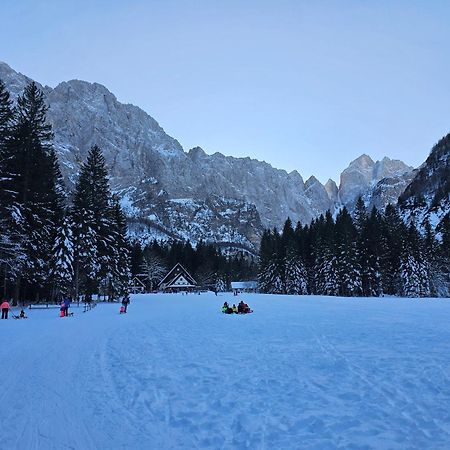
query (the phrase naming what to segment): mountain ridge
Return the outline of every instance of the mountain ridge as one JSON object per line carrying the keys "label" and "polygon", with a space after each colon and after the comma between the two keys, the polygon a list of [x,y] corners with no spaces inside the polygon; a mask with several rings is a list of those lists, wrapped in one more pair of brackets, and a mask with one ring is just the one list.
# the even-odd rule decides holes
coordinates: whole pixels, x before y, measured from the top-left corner
{"label": "mountain ridge", "polygon": [[[199,231],[192,230],[185,222],[193,219],[187,203],[177,208],[170,207],[171,199],[190,198],[207,217],[222,217],[223,224],[216,223],[217,236],[207,237],[222,242],[226,236],[235,236],[238,242],[257,244],[264,227],[280,227],[286,218],[307,223],[327,210],[343,205],[350,206],[358,195],[367,195],[383,177],[400,177],[413,169],[402,162],[385,158],[375,163],[366,153],[352,162],[342,173],[339,188],[333,180],[324,185],[312,175],[306,182],[297,170],[289,172],[274,167],[267,162],[247,157],[238,158],[217,152],[210,155],[199,146],[186,151],[176,139],[168,135],[154,118],[137,106],[119,102],[114,94],[101,84],[76,79],[61,82],[54,88],[40,85],[44,90],[49,107],[48,120],[52,124],[55,136],[54,142],[65,178],[72,186],[79,168],[91,146],[97,144],[102,148],[109,168],[112,188],[122,194],[123,203],[134,208],[132,217],[135,222],[140,218],[148,225],[146,233],[151,236],[151,223],[158,230],[175,222],[192,231],[181,234],[195,242],[203,238],[205,227],[198,227]],[[15,71],[5,63],[0,63],[0,75],[15,98],[31,79]],[[231,205],[251,213],[248,219],[253,224],[251,231],[242,229],[243,235],[235,235],[236,219],[225,213]],[[168,218],[167,211],[181,219]],[[228,199],[216,203],[211,198]],[[389,197],[386,201],[395,202],[396,198]],[[255,206],[258,220],[251,205]]]}

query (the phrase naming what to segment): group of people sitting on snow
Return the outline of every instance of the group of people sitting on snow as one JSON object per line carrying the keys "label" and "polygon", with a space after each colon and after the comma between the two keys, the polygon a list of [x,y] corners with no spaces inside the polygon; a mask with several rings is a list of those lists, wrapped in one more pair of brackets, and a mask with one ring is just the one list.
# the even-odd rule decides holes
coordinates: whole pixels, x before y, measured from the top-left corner
{"label": "group of people sitting on snow", "polygon": [[225,302],[222,308],[222,312],[226,314],[246,314],[251,313],[254,311],[250,309],[249,305],[245,303],[241,300],[238,305],[237,308],[235,304],[234,303],[232,307],[229,306],[227,302]]}

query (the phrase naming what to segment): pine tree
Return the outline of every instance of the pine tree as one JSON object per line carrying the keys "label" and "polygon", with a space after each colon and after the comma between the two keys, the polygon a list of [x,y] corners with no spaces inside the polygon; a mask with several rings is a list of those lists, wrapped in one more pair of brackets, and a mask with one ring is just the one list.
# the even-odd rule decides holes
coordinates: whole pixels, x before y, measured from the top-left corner
{"label": "pine tree", "polygon": [[223,277],[219,276],[218,276],[216,280],[215,287],[216,292],[225,292],[227,284]]}
{"label": "pine tree", "polygon": [[355,227],[358,233],[360,233],[363,228],[365,223],[367,219],[367,211],[364,202],[360,196],[357,201],[355,206],[355,210],[353,214]]}
{"label": "pine tree", "polygon": [[335,224],[330,211],[327,211],[325,218],[321,217],[316,224],[316,239],[314,244],[314,248],[313,283],[315,287],[315,293],[323,295],[339,295],[339,284],[338,263],[336,255],[337,252],[336,247]]}
{"label": "pine tree", "polygon": [[130,244],[127,236],[128,232],[126,218],[122,210],[119,202],[117,198],[113,198],[112,207],[112,223],[113,259],[111,263],[112,268],[108,274],[110,279],[110,299],[114,299],[118,297],[127,295],[131,279],[130,262],[131,264]]}
{"label": "pine tree", "polygon": [[307,272],[305,266],[300,257],[294,250],[290,249],[286,257],[285,268],[285,291],[287,294],[304,295],[308,294],[308,277]]}
{"label": "pine tree", "polygon": [[13,103],[7,90],[5,85],[1,79],[0,82],[0,152],[10,136],[11,130],[13,123],[15,114],[14,113]]}
{"label": "pine tree", "polygon": [[95,293],[99,293],[101,285],[105,292],[110,284],[110,278],[114,267],[114,263],[117,255],[114,246],[114,236],[115,230],[108,177],[105,160],[99,147],[95,146],[90,149],[86,162],[82,165],[79,177],[76,184],[71,214],[74,225],[75,275],[77,291],[81,288],[89,298]]}
{"label": "pine tree", "polygon": [[384,219],[382,223],[382,237],[384,242],[382,264],[382,276],[383,292],[390,295],[401,295],[400,265],[400,258],[403,246],[403,241],[407,231],[405,226],[397,211],[390,203],[385,210]]}
{"label": "pine tree", "polygon": [[265,265],[261,267],[258,277],[259,288],[262,292],[266,293],[275,294],[284,294],[284,283],[282,279],[280,267],[278,266],[276,257]]}
{"label": "pine tree", "polygon": [[16,118],[12,127],[10,137],[7,141],[3,151],[3,165],[2,169],[4,176],[2,188],[11,195],[10,208],[21,219],[17,222],[21,241],[25,254],[24,267],[17,279],[15,297],[19,296],[21,287],[23,287],[23,294],[36,300],[41,296],[48,295],[50,291],[49,278],[52,249],[57,224],[63,215],[63,189],[57,159],[52,146],[53,135],[50,126],[46,121],[47,106],[45,105],[43,92],[34,83],[30,83],[18,99]]}
{"label": "pine tree", "polygon": [[439,296],[444,297],[450,297],[450,215],[448,212],[441,221],[436,229],[439,241],[436,262],[438,276],[436,289]]}
{"label": "pine tree", "polygon": [[[339,295],[344,296],[357,296],[362,294],[362,287],[361,270],[357,246],[357,230],[347,209],[344,207],[337,216],[335,226],[337,258],[337,271],[339,282]],[[361,215],[361,227],[364,223],[364,219]]]}
{"label": "pine tree", "polygon": [[430,295],[429,274],[429,268],[425,253],[423,250],[423,244],[422,239],[415,225],[411,223],[408,230],[400,260],[400,271],[402,283],[402,294],[407,297],[427,297]]}
{"label": "pine tree", "polygon": [[11,155],[8,151],[8,147],[11,137],[15,119],[15,110],[9,93],[6,89],[5,85],[0,79],[0,279],[5,283],[3,287],[3,295],[9,295],[12,293],[8,291],[7,283],[17,278],[25,261],[25,255],[23,249],[23,238],[21,232],[22,216],[20,207],[15,202],[14,193],[8,189],[10,179],[8,166]]}
{"label": "pine tree", "polygon": [[365,222],[360,234],[360,242],[361,244],[359,249],[360,255],[361,272],[362,292],[364,296],[379,296],[383,294],[382,279],[381,255],[384,251],[384,248],[381,231],[382,227],[382,219],[375,207]]}
{"label": "pine tree", "polygon": [[74,252],[70,220],[67,216],[62,222],[57,230],[52,252],[53,258],[51,265],[51,276],[53,287],[53,297],[72,295],[74,276],[74,269],[73,265],[74,259]]}

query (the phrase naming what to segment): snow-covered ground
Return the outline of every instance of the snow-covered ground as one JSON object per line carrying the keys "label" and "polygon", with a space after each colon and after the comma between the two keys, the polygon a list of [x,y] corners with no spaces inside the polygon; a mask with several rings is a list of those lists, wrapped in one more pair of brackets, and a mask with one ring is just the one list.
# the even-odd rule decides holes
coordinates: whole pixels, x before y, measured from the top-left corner
{"label": "snow-covered ground", "polygon": [[231,294],[173,295],[134,295],[127,315],[119,316],[117,304],[103,304],[85,314],[73,307],[74,317],[60,319],[57,310],[30,310],[28,320],[0,321],[0,371],[2,378],[0,394],[0,448],[5,450],[20,449],[131,449],[206,448],[229,449],[331,449],[338,448],[441,449],[450,448],[450,300],[372,299],[351,299],[257,295],[241,295],[256,312],[245,316],[229,316],[219,313],[222,302],[236,300]]}

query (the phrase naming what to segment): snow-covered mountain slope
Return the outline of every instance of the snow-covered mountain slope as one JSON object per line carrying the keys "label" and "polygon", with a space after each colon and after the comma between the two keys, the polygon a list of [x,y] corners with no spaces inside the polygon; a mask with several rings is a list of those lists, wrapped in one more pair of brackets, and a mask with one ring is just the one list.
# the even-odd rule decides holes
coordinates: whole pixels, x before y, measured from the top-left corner
{"label": "snow-covered mountain slope", "polygon": [[388,204],[395,205],[397,204],[399,196],[401,195],[412,180],[417,172],[416,170],[412,170],[401,175],[383,178],[365,192],[362,197],[366,206],[369,211],[374,207],[381,211],[383,211]]}
{"label": "snow-covered mountain slope", "polygon": [[427,219],[433,227],[438,226],[443,217],[450,212],[450,133],[439,141],[433,148],[427,159],[418,170],[414,178],[399,199],[399,208],[405,220],[408,221],[413,220],[419,227],[423,226]]}
{"label": "snow-covered mountain slope", "polygon": [[178,240],[190,240],[194,246],[201,240],[209,242],[214,242],[219,246],[227,247],[232,243],[232,247],[250,253],[254,253],[255,245],[260,239],[261,221],[255,206],[248,203],[216,196],[210,196],[204,200],[194,200],[190,198],[169,199],[153,203],[141,203],[137,200],[133,201],[133,191],[128,191],[122,198],[122,204],[129,220],[129,231],[131,236],[145,243],[153,239],[163,239],[172,238]]}
{"label": "snow-covered mountain slope", "polygon": [[[281,227],[288,216],[295,222],[309,223],[314,217],[341,204],[351,205],[359,195],[367,194],[382,178],[402,176],[412,169],[403,163],[385,158],[376,164],[366,155],[362,155],[343,172],[339,189],[331,179],[324,187],[315,177],[310,177],[306,183],[297,171],[287,172],[255,159],[225,156],[220,153],[209,155],[198,147],[185,152],[179,142],[165,133],[156,120],[136,106],[122,103],[103,85],[76,80],[61,83],[54,88],[43,87],[49,106],[48,119],[52,123],[55,136],[55,143],[62,169],[69,186],[73,184],[80,165],[92,145],[97,144],[102,148],[111,174],[111,183],[114,190],[123,195],[123,202],[133,214],[129,216],[136,229],[143,233],[142,240],[154,235],[170,237],[175,235],[193,240],[206,239],[221,243],[226,237],[235,239],[236,244],[250,243],[257,245],[264,227]],[[16,97],[31,79],[13,70],[6,63],[0,63],[0,77]],[[235,217],[244,215],[242,211],[250,212],[248,226],[237,225]],[[189,199],[174,209],[170,200]],[[371,197],[384,198],[384,192],[376,191]],[[192,208],[204,212],[193,215]],[[211,198],[226,200],[211,203]],[[170,228],[175,224],[182,227],[178,229]],[[202,224],[192,222],[198,218]],[[189,225],[182,225],[184,219]]]}

